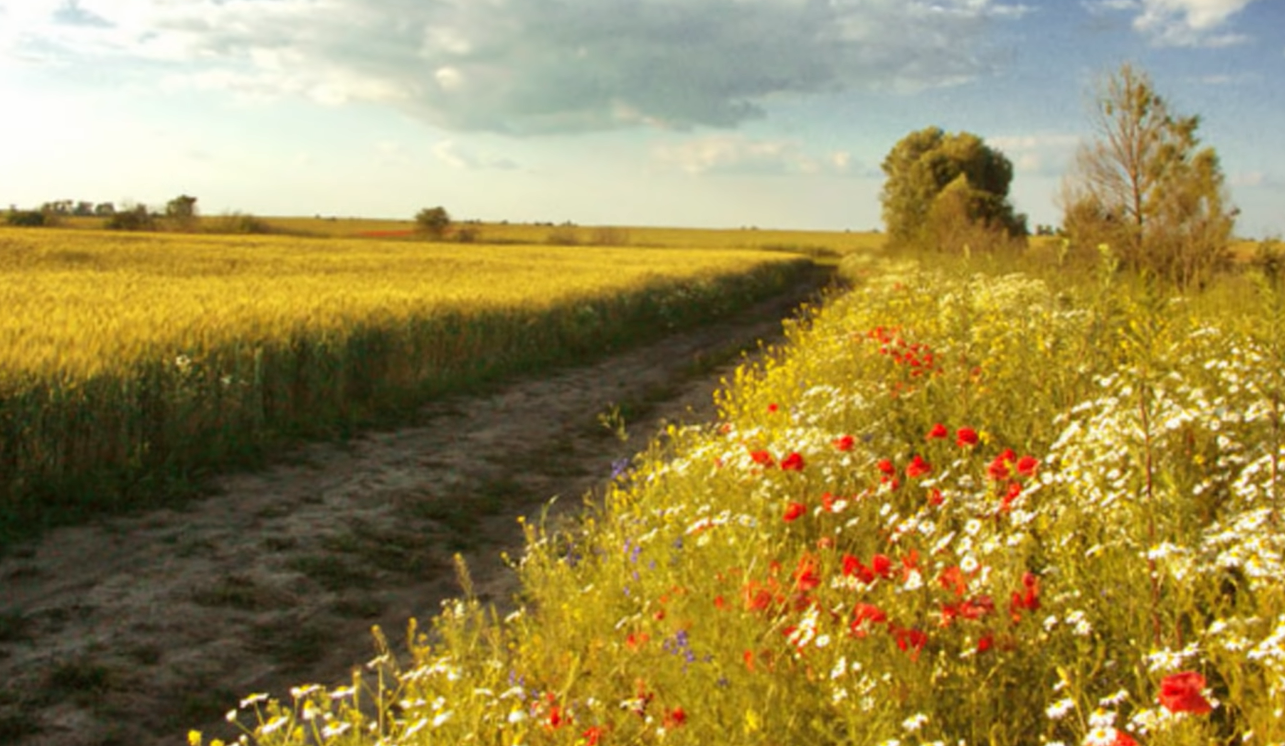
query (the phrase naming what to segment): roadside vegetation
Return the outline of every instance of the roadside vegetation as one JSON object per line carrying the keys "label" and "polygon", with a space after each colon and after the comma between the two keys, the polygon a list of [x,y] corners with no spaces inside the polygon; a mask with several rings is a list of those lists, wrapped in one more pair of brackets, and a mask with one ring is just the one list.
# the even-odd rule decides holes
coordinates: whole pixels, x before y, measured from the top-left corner
{"label": "roadside vegetation", "polygon": [[844,269],[860,287],[831,301],[761,366],[742,368],[721,398],[721,421],[669,432],[572,528],[529,527],[520,609],[502,620],[470,597],[466,567],[459,570],[465,595],[424,629],[411,625],[409,661],[390,650],[354,688],[301,687],[285,702],[250,696],[235,717],[261,743],[778,743],[1197,744],[1285,740],[1280,709],[1285,693],[1285,541],[1280,530],[1285,305],[1278,289],[1247,275],[1201,297],[1181,299],[1117,273],[1110,256],[1091,274],[1048,281],[1012,271],[1012,261],[955,263],[852,257]]}

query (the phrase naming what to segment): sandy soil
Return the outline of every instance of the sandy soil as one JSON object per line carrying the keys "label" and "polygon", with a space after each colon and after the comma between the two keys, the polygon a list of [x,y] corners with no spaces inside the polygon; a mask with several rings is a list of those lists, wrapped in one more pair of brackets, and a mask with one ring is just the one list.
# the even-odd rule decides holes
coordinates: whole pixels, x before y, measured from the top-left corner
{"label": "sandy soil", "polygon": [[[642,449],[664,421],[706,421],[713,416],[711,393],[737,360],[710,368],[709,361],[778,337],[782,319],[816,287],[809,284],[730,319],[581,367],[509,383],[488,394],[433,403],[416,418],[422,425],[300,448],[269,469],[218,478],[214,494],[179,510],[162,510],[58,530],[0,560],[0,743],[39,746],[184,743],[188,728],[202,729],[208,737],[234,735],[221,716],[249,692],[285,693],[291,685],[314,681],[341,684],[374,653],[370,627],[378,623],[397,646],[411,617],[426,619],[458,592],[451,557],[463,553],[481,598],[504,605],[518,586],[500,553],[520,554],[522,539],[516,516],[535,517],[554,495],[559,510],[575,510],[611,476],[613,462]],[[622,411],[631,440],[622,443],[607,426]]]}

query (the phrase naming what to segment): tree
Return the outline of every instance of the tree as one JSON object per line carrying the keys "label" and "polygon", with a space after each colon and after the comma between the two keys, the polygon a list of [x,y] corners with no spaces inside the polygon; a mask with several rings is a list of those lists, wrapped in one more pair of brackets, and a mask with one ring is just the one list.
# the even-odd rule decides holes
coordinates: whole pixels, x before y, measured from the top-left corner
{"label": "tree", "polygon": [[943,250],[981,249],[996,242],[1023,238],[1027,233],[1025,215],[1015,214],[1007,196],[1013,173],[1012,165],[1002,153],[986,145],[980,137],[970,133],[946,133],[938,127],[930,127],[909,134],[896,144],[883,161],[882,168],[887,177],[881,195],[883,213],[890,244],[897,246],[931,247]]}
{"label": "tree", "polygon": [[451,226],[451,219],[445,207],[437,206],[437,207],[421,209],[415,216],[416,227],[419,232],[434,240],[439,240],[443,238]]}
{"label": "tree", "polygon": [[169,201],[166,206],[165,214],[167,219],[176,229],[186,231],[195,228],[198,217],[196,205],[198,198],[183,194]]}
{"label": "tree", "polygon": [[110,215],[104,223],[104,227],[111,230],[148,231],[156,229],[156,220],[144,204],[129,206],[124,206]]}
{"label": "tree", "polygon": [[1230,208],[1221,167],[1213,147],[1198,147],[1199,116],[1180,117],[1171,112],[1167,101],[1157,93],[1148,75],[1127,63],[1097,85],[1092,116],[1094,139],[1081,145],[1062,187],[1064,226],[1073,247],[1081,253],[1094,251],[1101,244],[1108,244],[1128,270],[1149,273],[1185,288],[1200,284],[1229,263],[1229,247],[1236,211]]}

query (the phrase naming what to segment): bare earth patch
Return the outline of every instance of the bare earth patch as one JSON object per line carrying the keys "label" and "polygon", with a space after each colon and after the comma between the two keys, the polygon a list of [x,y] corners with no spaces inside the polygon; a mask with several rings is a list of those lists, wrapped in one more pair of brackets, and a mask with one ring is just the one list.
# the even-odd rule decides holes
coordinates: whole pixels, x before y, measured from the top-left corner
{"label": "bare earth patch", "polygon": [[[814,288],[809,285],[721,322],[585,366],[510,383],[489,394],[445,400],[426,407],[416,427],[369,433],[348,442],[307,445],[262,472],[230,475],[217,480],[217,494],[179,510],[162,510],[57,530],[0,560],[0,743],[40,746],[183,743],[188,728],[202,729],[208,738],[237,736],[221,718],[245,694],[263,690],[283,697],[291,685],[315,681],[341,685],[374,651],[370,628],[377,623],[398,646],[409,618],[427,619],[458,592],[451,557],[463,553],[481,598],[503,605],[518,588],[500,553],[520,554],[522,538],[517,516],[534,519],[556,494],[555,510],[577,510],[586,495],[609,480],[614,462],[639,450],[664,421],[705,421],[713,417],[712,392],[740,358],[731,352],[779,337],[782,319]],[[622,417],[632,438],[622,443],[610,430]]]}

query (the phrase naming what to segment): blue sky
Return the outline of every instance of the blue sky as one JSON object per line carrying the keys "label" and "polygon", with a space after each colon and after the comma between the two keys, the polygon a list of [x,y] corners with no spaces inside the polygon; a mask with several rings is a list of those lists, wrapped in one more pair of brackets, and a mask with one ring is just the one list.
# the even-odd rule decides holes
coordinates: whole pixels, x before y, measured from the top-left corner
{"label": "blue sky", "polygon": [[1285,0],[0,0],[0,205],[34,206],[54,198],[159,204],[181,193],[196,195],[203,213],[409,217],[422,206],[444,205],[456,218],[642,225],[864,229],[879,226],[880,162],[899,137],[928,125],[977,133],[1015,162],[1014,201],[1036,223],[1058,223],[1057,188],[1080,139],[1090,135],[1089,94],[1094,80],[1129,60],[1149,73],[1177,113],[1202,115],[1201,136],[1221,157],[1243,236],[1285,234]]}

